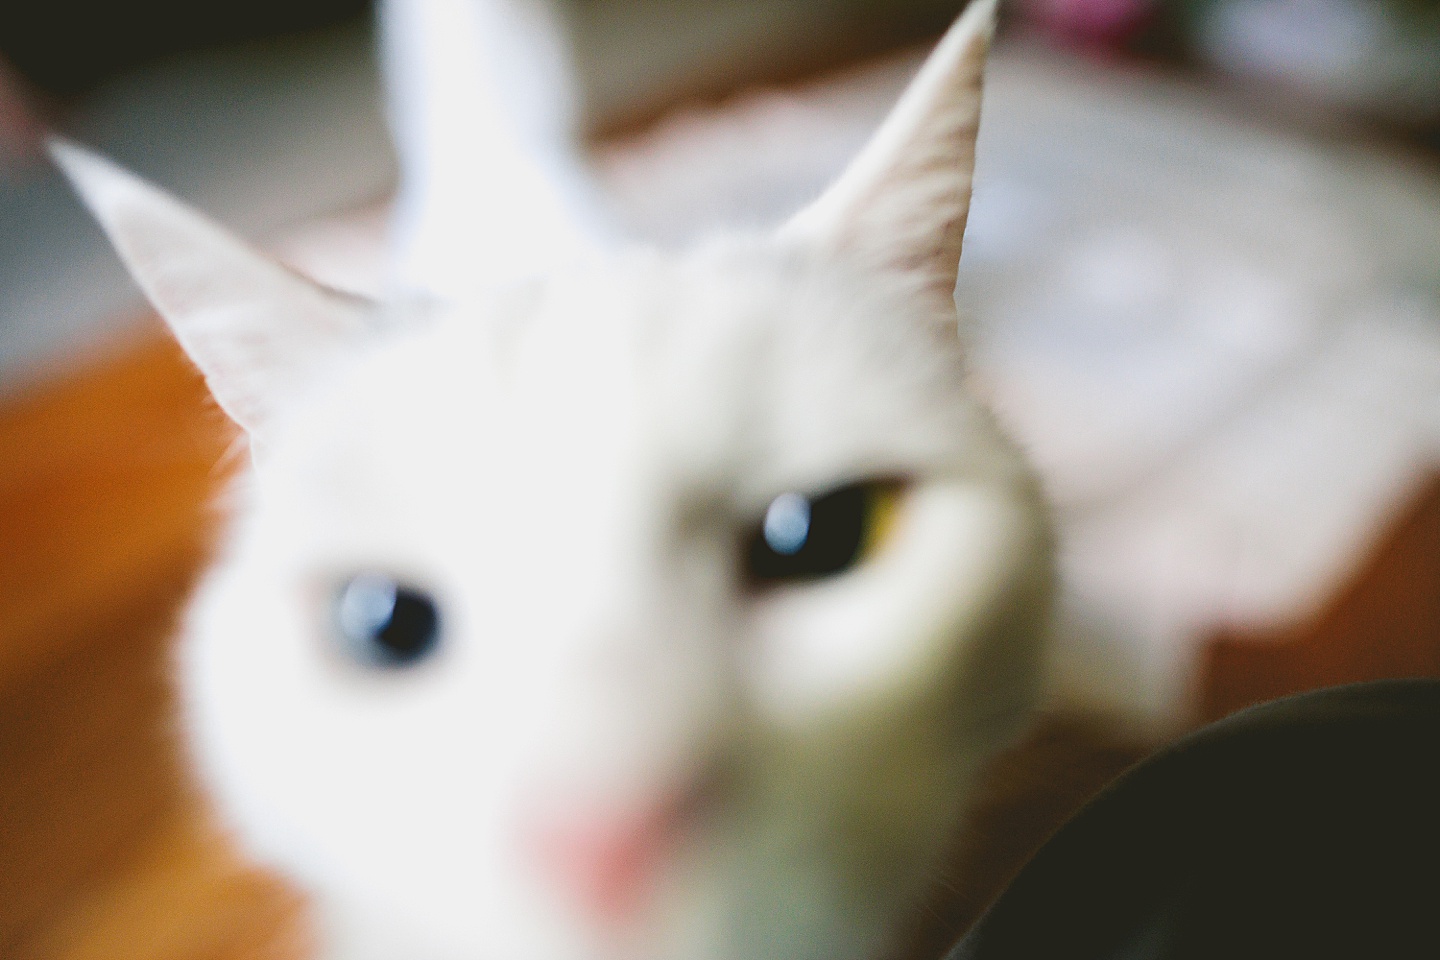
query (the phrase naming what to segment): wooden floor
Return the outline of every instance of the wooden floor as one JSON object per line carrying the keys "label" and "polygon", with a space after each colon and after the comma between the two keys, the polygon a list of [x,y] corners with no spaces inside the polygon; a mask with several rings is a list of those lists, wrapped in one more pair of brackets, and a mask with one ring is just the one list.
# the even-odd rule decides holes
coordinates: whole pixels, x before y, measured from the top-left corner
{"label": "wooden floor", "polygon": [[1267,633],[1221,635],[1208,647],[1203,665],[1198,720],[1217,719],[1239,708],[1290,693],[1333,684],[1400,677],[1440,677],[1440,479],[1419,490],[1380,538],[1380,546],[1356,575],[1317,616],[1304,623]]}
{"label": "wooden floor", "polygon": [[177,351],[159,333],[143,345],[0,409],[0,655],[0,958],[249,958],[295,956],[300,913],[297,899],[268,879],[238,867],[186,788],[172,740],[167,662],[176,609],[203,557],[209,523],[206,506],[234,437]]}
{"label": "wooden floor", "polygon": [[[178,606],[203,558],[212,521],[205,506],[233,457],[234,436],[176,350],[159,333],[107,360],[0,406],[0,879],[0,958],[7,960],[222,960],[300,958],[306,954],[303,904],[281,884],[239,864],[188,787],[177,759],[172,729],[167,642]],[[1317,623],[1271,638],[1221,637],[1211,652],[1202,702],[1207,716],[1280,692],[1370,676],[1440,672],[1440,486],[1423,495],[1363,575]],[[999,764],[977,828],[956,855],[954,890],[917,921],[910,957],[931,958],[964,926],[1011,872],[1066,814],[1145,750],[1085,718],[1053,718],[1022,751]]]}

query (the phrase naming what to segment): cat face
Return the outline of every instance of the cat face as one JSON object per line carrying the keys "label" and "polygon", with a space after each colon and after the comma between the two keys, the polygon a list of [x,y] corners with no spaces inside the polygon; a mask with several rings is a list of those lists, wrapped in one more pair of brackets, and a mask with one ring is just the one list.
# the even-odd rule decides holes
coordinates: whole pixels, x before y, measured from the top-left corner
{"label": "cat face", "polygon": [[[974,765],[1017,720],[1032,694],[1035,610],[1045,588],[1043,522],[1022,466],[966,394],[951,332],[917,311],[912,289],[758,243],[730,242],[678,260],[636,253],[529,291],[483,315],[451,309],[350,358],[278,428],[248,488],[235,540],[197,602],[184,663],[198,753],[255,850],[312,886],[384,914],[418,938],[437,936],[459,956],[588,957],[619,949],[634,956],[864,956],[920,884],[952,826]],[[354,646],[374,639],[342,616],[357,575],[403,586],[434,605],[436,640],[412,660]],[[783,504],[812,504],[809,539],[860,534],[819,568],[765,566],[766,535],[784,550]],[[824,494],[858,488],[870,502],[827,516]]]}
{"label": "cat face", "polygon": [[557,960],[870,957],[922,892],[964,804],[976,767],[1022,718],[1034,696],[1041,622],[1050,590],[1048,526],[1029,472],[967,391],[951,296],[963,227],[990,4],[967,12],[875,141],[833,190],[776,236],[720,239],[683,254],[619,250],[588,257],[550,276],[453,303],[379,308],[324,291],[263,260],[176,202],[70,146],[56,152],[227,409],[250,433],[256,464],[236,490],[232,536],[194,601],[180,659],[186,718],[196,764],[249,850],[314,892],[331,955]]}

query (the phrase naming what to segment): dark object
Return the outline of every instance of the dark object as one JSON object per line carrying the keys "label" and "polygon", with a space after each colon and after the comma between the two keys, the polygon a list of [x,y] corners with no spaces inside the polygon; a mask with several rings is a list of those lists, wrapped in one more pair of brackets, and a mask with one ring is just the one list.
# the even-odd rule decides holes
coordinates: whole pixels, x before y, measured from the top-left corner
{"label": "dark object", "polygon": [[40,2],[0,1],[0,59],[8,59],[35,87],[54,95],[80,94],[113,74],[152,60],[193,50],[240,42],[302,33],[367,17],[371,5],[369,0],[256,0],[197,3],[186,0],[47,0]]}
{"label": "dark object", "polygon": [[1359,958],[1440,957],[1440,681],[1385,681],[1306,694],[1259,706],[1204,729],[1123,775],[1048,841],[947,960],[1177,960],[1181,958]]}

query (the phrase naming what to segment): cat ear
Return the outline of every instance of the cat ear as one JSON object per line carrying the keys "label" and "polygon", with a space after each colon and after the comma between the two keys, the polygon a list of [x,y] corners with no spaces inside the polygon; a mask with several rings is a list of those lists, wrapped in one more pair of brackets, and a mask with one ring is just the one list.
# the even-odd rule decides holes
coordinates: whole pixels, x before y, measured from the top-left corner
{"label": "cat ear", "polygon": [[337,346],[377,329],[379,312],[374,304],[333,291],[305,279],[253,249],[198,212],[97,155],[70,143],[51,139],[47,148],[110,238],[130,272],[205,377],[215,401],[252,436],[270,418],[274,407],[301,384],[311,368]]}
{"label": "cat ear", "polygon": [[542,272],[589,249],[608,230],[599,195],[585,167],[578,136],[570,53],[562,21],[550,0],[383,0],[379,9],[388,115],[400,165],[395,227],[397,281],[404,285],[454,299],[491,285]]}
{"label": "cat ear", "polygon": [[847,254],[881,268],[914,273],[948,300],[953,298],[964,231],[969,210],[984,67],[995,24],[997,0],[974,0],[945,36],[868,145],[826,193],[782,228],[782,236]]}

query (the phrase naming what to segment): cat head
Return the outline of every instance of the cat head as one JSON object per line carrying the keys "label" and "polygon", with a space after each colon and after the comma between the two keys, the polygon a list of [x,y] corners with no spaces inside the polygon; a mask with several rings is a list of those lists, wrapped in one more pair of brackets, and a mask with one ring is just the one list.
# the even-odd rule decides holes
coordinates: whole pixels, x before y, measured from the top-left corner
{"label": "cat head", "polygon": [[1051,573],[1047,518],[1025,463],[968,391],[952,296],[968,202],[981,78],[994,4],[979,4],[951,31],[871,145],[829,192],[775,235],[718,238],[678,254],[630,249],[579,260],[570,269],[459,302],[382,306],[327,291],[263,258],[178,202],[70,145],[54,151],[253,448],[256,463],[239,488],[229,542],[193,602],[180,657],[187,727],[197,766],[248,849],[316,894],[334,954],[494,959],[871,957],[914,907],[964,806],[977,766],[1010,734],[1033,700]]}

